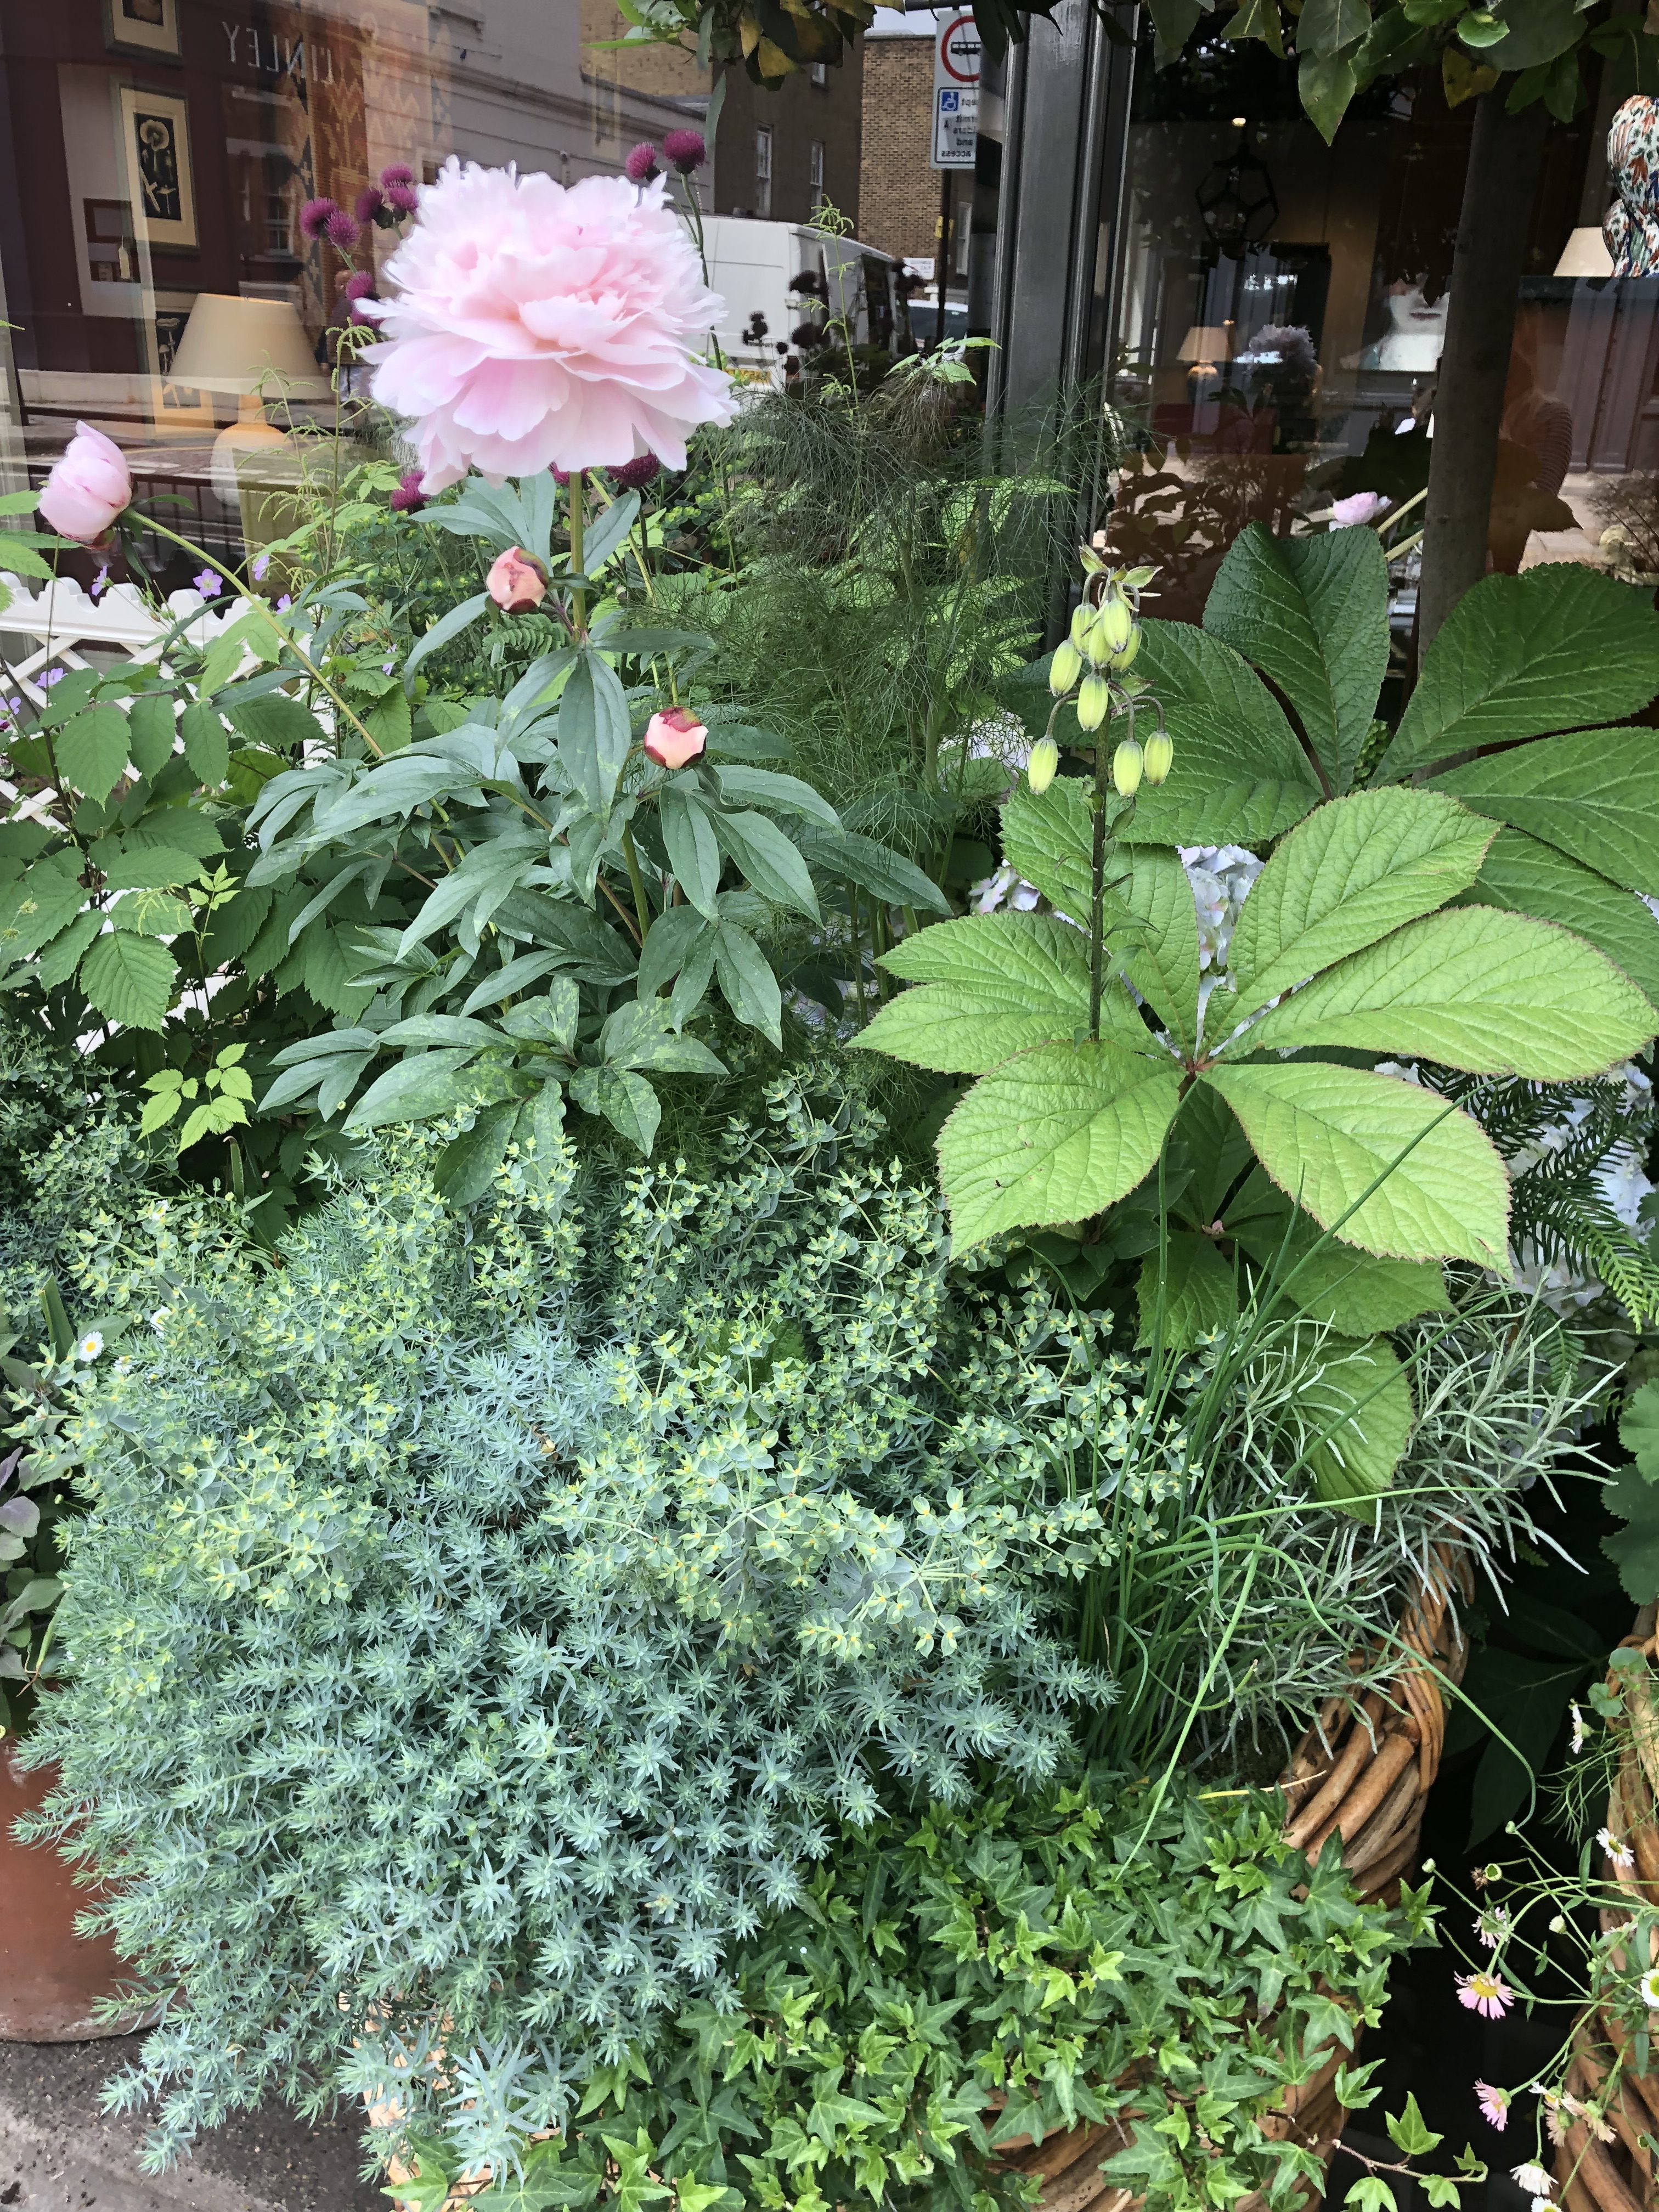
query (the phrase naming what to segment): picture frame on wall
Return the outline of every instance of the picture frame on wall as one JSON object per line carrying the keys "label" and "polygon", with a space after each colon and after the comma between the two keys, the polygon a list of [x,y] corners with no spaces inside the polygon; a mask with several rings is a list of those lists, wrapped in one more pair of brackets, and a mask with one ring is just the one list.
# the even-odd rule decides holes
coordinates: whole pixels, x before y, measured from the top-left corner
{"label": "picture frame on wall", "polygon": [[179,0],[104,0],[106,46],[111,50],[174,60],[181,58],[179,13]]}
{"label": "picture frame on wall", "polygon": [[119,88],[119,113],[123,156],[137,237],[155,252],[196,252],[198,240],[186,100],[181,96],[155,92],[145,88],[125,85]]}

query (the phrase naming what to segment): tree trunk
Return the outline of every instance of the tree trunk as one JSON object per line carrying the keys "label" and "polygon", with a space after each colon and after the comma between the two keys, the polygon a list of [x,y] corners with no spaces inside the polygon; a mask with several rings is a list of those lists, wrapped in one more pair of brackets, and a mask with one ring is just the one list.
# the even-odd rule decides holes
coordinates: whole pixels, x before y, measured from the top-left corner
{"label": "tree trunk", "polygon": [[1547,116],[1540,100],[1513,117],[1505,111],[1508,79],[1479,98],[1453,258],[1444,345],[1438,366],[1419,612],[1419,645],[1425,647],[1463,593],[1486,573],[1488,531],[1499,432],[1522,266]]}

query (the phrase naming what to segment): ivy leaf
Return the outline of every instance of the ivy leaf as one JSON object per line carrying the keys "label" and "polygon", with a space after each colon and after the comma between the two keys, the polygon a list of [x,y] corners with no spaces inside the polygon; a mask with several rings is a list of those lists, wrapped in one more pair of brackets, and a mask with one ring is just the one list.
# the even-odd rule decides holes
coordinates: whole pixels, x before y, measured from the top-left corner
{"label": "ivy leaf", "polygon": [[1312,1441],[1307,1457],[1316,1494],[1324,1504],[1359,1508],[1387,1491],[1409,1440],[1414,1413],[1407,1376],[1390,1344],[1380,1335],[1364,1344],[1348,1345],[1334,1337],[1327,1340],[1319,1371],[1299,1392],[1297,1409]]}
{"label": "ivy leaf", "polygon": [[[1352,527],[1296,538],[1276,538],[1260,523],[1252,523],[1235,539],[1219,569],[1203,614],[1203,627],[1265,672],[1290,702],[1334,791],[1346,792],[1375,714],[1389,653],[1387,563],[1375,531]],[[1346,21],[1356,37],[1370,26],[1365,0],[1311,0],[1300,21],[1304,58],[1310,18],[1327,17],[1334,30]],[[1334,45],[1314,49],[1320,55],[1335,52]]]}
{"label": "ivy leaf", "polygon": [[1147,1253],[1138,1279],[1139,1345],[1152,1343],[1162,1298],[1161,1343],[1167,1352],[1192,1350],[1202,1334],[1224,1327],[1237,1316],[1238,1306],[1234,1271],[1209,1237],[1176,1231],[1168,1237],[1165,1267],[1161,1275],[1158,1251]]}
{"label": "ivy leaf", "polygon": [[1455,793],[1477,812],[1527,832],[1632,891],[1644,891],[1659,882],[1659,733],[1644,728],[1585,731],[1545,738],[1534,744],[1468,763],[1437,778],[1435,788]]}
{"label": "ivy leaf", "polygon": [[229,738],[223,723],[216,710],[198,700],[185,707],[179,720],[185,758],[198,783],[210,789],[216,789],[224,783],[229,769]]}
{"label": "ivy leaf", "polygon": [[119,929],[99,936],[82,961],[78,980],[90,1004],[106,1018],[127,1028],[161,1030],[172,1000],[177,974],[176,965],[167,948],[154,939]]}
{"label": "ivy leaf", "polygon": [[1385,2123],[1390,2139],[1407,2157],[1427,2155],[1444,2139],[1443,2136],[1428,2129],[1424,2120],[1413,2094],[1407,2094],[1402,2113],[1397,2118],[1392,2114],[1385,2115]]}
{"label": "ivy leaf", "polygon": [[[906,939],[881,957],[881,966],[925,988],[905,991],[882,1006],[851,1043],[939,1072],[982,1073],[1013,1054],[1048,1041],[1071,1041],[1087,1024],[1090,989],[1087,943],[1077,930],[1053,917],[1015,913],[943,921]],[[1127,994],[1115,981],[1103,997],[1103,1024],[1131,1050],[1146,1045],[1147,1033]]]}
{"label": "ivy leaf", "polygon": [[647,1158],[650,1156],[660,1120],[660,1104],[651,1085],[639,1073],[611,1066],[578,1070],[569,1084],[570,1094],[585,1112],[605,1118]]}
{"label": "ivy leaf", "polygon": [[1363,1070],[1305,1061],[1255,1066],[1215,1065],[1205,1075],[1231,1106],[1268,1176],[1324,1227],[1336,1229],[1345,1240],[1382,1256],[1417,1260],[1456,1255],[1491,1267],[1504,1266],[1510,1183],[1503,1160],[1477,1123],[1434,1094],[1399,1079]]}
{"label": "ivy leaf", "polygon": [[126,766],[130,731],[127,716],[118,706],[106,702],[88,708],[69,721],[54,739],[54,751],[61,775],[75,790],[101,803],[120,778]]}
{"label": "ivy leaf", "polygon": [[965,1249],[1006,1229],[1078,1221],[1094,1214],[1134,1187],[1154,1164],[1178,1103],[1182,1073],[1174,1060],[1137,1054],[1104,1042],[1048,1044],[1018,1056],[982,1078],[951,1114],[940,1133],[938,1149],[957,1249]]}
{"label": "ivy leaf", "polygon": [[1471,1073],[1517,1074],[1535,1081],[1559,1081],[1598,1074],[1643,1048],[1652,1037],[1659,1015],[1633,983],[1594,948],[1555,926],[1492,908],[1467,908],[1416,921],[1315,978],[1262,1017],[1247,1034],[1249,1050],[1323,1046],[1423,1056]]}

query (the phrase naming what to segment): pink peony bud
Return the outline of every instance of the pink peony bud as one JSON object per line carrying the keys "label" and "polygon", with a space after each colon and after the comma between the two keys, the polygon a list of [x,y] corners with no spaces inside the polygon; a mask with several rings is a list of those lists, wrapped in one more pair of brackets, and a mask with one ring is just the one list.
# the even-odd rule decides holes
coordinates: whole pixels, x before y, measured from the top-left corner
{"label": "pink peony bud", "polygon": [[677,707],[652,715],[643,742],[644,753],[656,764],[672,770],[683,768],[704,753],[708,737],[707,728],[685,708]]}
{"label": "pink peony bud", "polygon": [[662,463],[654,453],[647,453],[610,469],[609,473],[614,484],[622,490],[641,489],[653,481],[661,471]]}
{"label": "pink peony bud", "polygon": [[339,252],[349,254],[358,244],[362,226],[350,213],[337,206],[325,220],[323,234]]}
{"label": "pink peony bud", "polygon": [[119,514],[132,502],[132,484],[127,464],[120,448],[105,434],[81,422],[65,452],[52,469],[38,503],[39,513],[50,528],[62,536],[90,545],[106,536]]}
{"label": "pink peony bud", "polygon": [[680,174],[688,175],[703,165],[708,158],[708,148],[702,134],[694,129],[677,129],[665,134],[662,145],[663,156]]}
{"label": "pink peony bud", "polygon": [[624,173],[632,183],[642,185],[650,182],[659,173],[655,147],[649,142],[641,142],[631,149],[623,164]]}
{"label": "pink peony bud", "polygon": [[389,212],[386,196],[378,185],[369,185],[363,187],[356,197],[353,207],[355,219],[360,226],[369,226]]}
{"label": "pink peony bud", "polygon": [[1335,501],[1331,510],[1331,527],[1339,528],[1365,525],[1374,521],[1389,508],[1392,502],[1385,496],[1372,491],[1362,491]]}
{"label": "pink peony bud", "polygon": [[500,608],[512,614],[532,611],[541,604],[546,593],[546,576],[539,563],[514,546],[500,555],[489,570],[486,585],[490,597]]}
{"label": "pink peony bud", "polygon": [[336,202],[328,197],[309,199],[301,205],[299,217],[300,228],[307,239],[315,240],[323,236],[331,220],[341,212]]}
{"label": "pink peony bud", "polygon": [[389,495],[389,504],[392,511],[401,514],[416,513],[427,503],[421,471],[412,470],[404,472],[398,487]]}

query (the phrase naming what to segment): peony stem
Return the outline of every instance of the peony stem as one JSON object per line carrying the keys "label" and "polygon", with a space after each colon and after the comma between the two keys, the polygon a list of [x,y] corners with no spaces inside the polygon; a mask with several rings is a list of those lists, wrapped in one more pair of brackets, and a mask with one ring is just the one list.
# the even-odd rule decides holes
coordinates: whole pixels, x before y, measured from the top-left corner
{"label": "peony stem", "polygon": [[[574,576],[582,574],[584,516],[584,471],[573,469],[568,480],[568,523],[571,570]],[[585,589],[574,586],[572,593],[574,627],[579,639],[585,635],[586,627],[586,604]]]}

